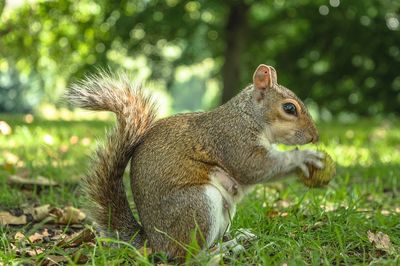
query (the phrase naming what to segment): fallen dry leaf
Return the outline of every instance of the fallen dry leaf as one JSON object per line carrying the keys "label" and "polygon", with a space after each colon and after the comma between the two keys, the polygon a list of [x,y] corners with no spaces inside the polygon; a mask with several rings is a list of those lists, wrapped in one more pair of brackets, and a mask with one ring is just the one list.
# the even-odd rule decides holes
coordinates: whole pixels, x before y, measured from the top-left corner
{"label": "fallen dry leaf", "polygon": [[72,228],[79,229],[83,227],[80,223],[82,223],[86,218],[86,214],[80,210],[76,208],[69,206],[62,209],[58,208],[52,208],[47,204],[42,206],[32,207],[25,207],[20,215],[15,215],[11,212],[5,211],[0,212],[0,225],[23,225],[29,222],[33,221],[38,222],[42,221],[48,217],[49,222],[54,222],[60,224],[70,224]]}
{"label": "fallen dry leaf", "polygon": [[63,220],[67,223],[79,223],[83,221],[86,217],[86,214],[80,210],[76,208],[70,206],[64,208],[64,214],[66,214],[62,217],[66,220]]}
{"label": "fallen dry leaf", "polygon": [[27,219],[26,215],[15,216],[8,212],[4,211],[5,212],[0,212],[0,225],[23,225],[27,223]]}
{"label": "fallen dry leaf", "polygon": [[27,178],[17,175],[10,175],[8,178],[8,182],[10,185],[14,185],[19,186],[26,188],[32,188],[36,186],[45,187],[53,186],[57,186],[58,184],[54,181],[49,179],[42,176],[39,176],[35,178]]}
{"label": "fallen dry leaf", "polygon": [[92,230],[91,230],[87,228],[83,230],[75,233],[71,235],[66,237],[57,243],[56,245],[62,247],[75,247],[81,245],[82,243],[91,242],[95,237],[95,235]]}
{"label": "fallen dry leaf", "polygon": [[43,236],[42,235],[38,233],[34,233],[34,234],[28,237],[29,241],[33,243],[38,242],[43,239]]}
{"label": "fallen dry leaf", "polygon": [[[50,216],[50,212],[51,208],[50,205],[46,204],[41,206],[35,207],[29,206],[31,207],[25,207],[22,211],[21,215],[18,215],[18,216],[6,211],[0,212],[0,224],[3,225],[22,225],[26,224],[32,220],[32,217],[34,221],[39,222],[46,218]],[[21,211],[17,211],[15,212],[19,212]],[[20,209],[15,209],[18,210]]]}
{"label": "fallen dry leaf", "polygon": [[50,212],[51,209],[49,204],[45,204],[47,205],[44,205],[33,208],[32,212],[30,213],[33,217],[35,221],[40,221],[49,216]]}
{"label": "fallen dry leaf", "polygon": [[50,212],[50,213],[53,217],[58,218],[63,216],[63,210],[60,208],[55,207],[51,209]]}
{"label": "fallen dry leaf", "polygon": [[45,237],[49,237],[50,235],[47,229],[47,228],[45,229],[40,233],[37,232],[30,236],[28,238],[31,243],[34,243],[42,241]]}
{"label": "fallen dry leaf", "polygon": [[11,250],[17,250],[17,248],[13,243],[9,243],[11,248]]}
{"label": "fallen dry leaf", "polygon": [[20,241],[23,239],[25,239],[25,235],[23,233],[19,232],[18,232],[14,235],[14,239]]}
{"label": "fallen dry leaf", "polygon": [[23,208],[23,213],[27,215],[31,215],[33,217],[34,221],[38,221],[37,222],[41,221],[47,217],[49,217],[50,212],[51,208],[49,204],[44,205],[38,206],[36,207],[30,206]]}
{"label": "fallen dry leaf", "polygon": [[86,218],[86,214],[84,213],[80,210],[76,208],[69,206],[62,209],[58,208],[54,208],[50,211],[51,215],[52,213],[56,219],[56,222],[60,224],[75,224],[80,223]]}
{"label": "fallen dry leaf", "polygon": [[389,237],[388,235],[381,232],[374,233],[369,230],[368,233],[367,231],[369,241],[373,244],[376,249],[384,251],[388,253],[389,254],[393,254],[395,251],[394,247],[393,247]]}
{"label": "fallen dry leaf", "polygon": [[26,251],[27,255],[31,256],[32,257],[40,254],[44,252],[44,248],[34,248],[36,249],[31,249]]}
{"label": "fallen dry leaf", "polygon": [[64,231],[60,230],[53,230],[53,233],[51,237],[50,238],[51,241],[55,241],[56,242],[61,240],[67,237],[67,235]]}
{"label": "fallen dry leaf", "polygon": [[28,248],[24,249],[16,249],[16,254],[19,255],[26,255],[30,257],[32,257],[40,254],[44,252],[45,251],[44,248],[38,248],[30,249],[32,248]]}

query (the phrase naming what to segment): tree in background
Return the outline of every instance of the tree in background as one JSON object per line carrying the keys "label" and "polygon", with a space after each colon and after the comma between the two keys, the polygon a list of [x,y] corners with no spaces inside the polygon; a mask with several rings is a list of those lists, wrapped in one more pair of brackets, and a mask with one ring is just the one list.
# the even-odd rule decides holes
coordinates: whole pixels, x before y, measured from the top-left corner
{"label": "tree in background", "polygon": [[[222,90],[219,97],[223,102],[229,99],[251,80],[252,71],[260,63],[266,63],[276,66],[281,82],[294,90],[303,98],[311,98],[322,107],[336,113],[344,110],[365,115],[393,112],[400,113],[400,51],[399,17],[400,3],[388,0],[376,1],[304,0],[300,1],[278,0],[271,2],[248,0],[216,1],[205,0],[201,1],[158,0],[146,1],[88,1],[61,0],[57,1],[35,1],[4,13],[1,21],[0,66],[1,76],[17,71],[24,84],[18,87],[22,91],[34,90],[38,98],[44,96],[44,101],[53,101],[71,80],[80,78],[86,73],[94,71],[94,66],[128,69],[139,76],[153,80],[173,93],[186,95],[185,101],[174,100],[184,105],[204,96],[208,79],[217,81]],[[186,75],[181,66],[192,66],[208,61],[209,72],[200,79],[189,79],[182,83],[176,78]],[[198,109],[198,105],[175,106],[175,109]],[[198,68],[194,68],[194,72],[203,72]],[[30,80],[35,80],[33,88]],[[4,90],[1,82],[0,90]]]}

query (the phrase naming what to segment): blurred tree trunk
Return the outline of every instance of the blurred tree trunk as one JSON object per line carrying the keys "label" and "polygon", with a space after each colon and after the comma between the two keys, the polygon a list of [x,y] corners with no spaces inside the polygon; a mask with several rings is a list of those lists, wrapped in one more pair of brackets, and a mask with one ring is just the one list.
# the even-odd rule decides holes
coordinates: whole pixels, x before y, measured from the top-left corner
{"label": "blurred tree trunk", "polygon": [[246,47],[247,34],[248,30],[248,22],[247,15],[250,6],[241,0],[239,1],[231,1],[233,2],[229,7],[229,14],[225,29],[225,42],[226,44],[224,54],[225,60],[222,69],[223,80],[222,103],[226,102],[234,96],[239,88],[241,81],[240,73],[241,67],[241,55],[243,54]]}

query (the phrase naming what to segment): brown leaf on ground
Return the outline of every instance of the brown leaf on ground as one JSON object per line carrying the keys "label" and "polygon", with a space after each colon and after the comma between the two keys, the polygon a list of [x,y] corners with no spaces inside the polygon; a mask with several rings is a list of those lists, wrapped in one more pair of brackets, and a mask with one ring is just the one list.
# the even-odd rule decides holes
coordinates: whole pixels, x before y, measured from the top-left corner
{"label": "brown leaf on ground", "polygon": [[50,210],[50,214],[55,218],[57,219],[58,218],[63,216],[63,210],[61,208],[55,207]]}
{"label": "brown leaf on ground", "polygon": [[18,186],[26,188],[34,188],[35,186],[44,187],[57,186],[58,184],[54,181],[44,177],[43,176],[39,176],[35,178],[29,178],[23,177],[19,175],[10,175],[8,178],[8,183],[11,185]]}
{"label": "brown leaf on ground", "polygon": [[24,208],[23,209],[24,214],[29,215],[30,215],[33,217],[34,221],[38,222],[41,221],[47,217],[49,217],[51,208],[49,204],[45,204],[47,205],[36,206],[38,207],[29,206]]}
{"label": "brown leaf on ground", "polygon": [[14,235],[14,239],[18,241],[22,241],[21,240],[25,239],[25,235],[23,233],[19,232],[18,232]]}
{"label": "brown leaf on ground", "polygon": [[80,210],[76,208],[69,206],[63,209],[57,208],[51,208],[49,204],[36,207],[29,207],[24,209],[22,214],[18,216],[14,215],[8,211],[4,211],[0,212],[0,225],[23,225],[29,222],[28,216],[35,221],[38,222],[48,217],[53,217],[49,219],[52,219],[55,223],[62,224],[79,224],[83,222],[86,218],[86,214]]}
{"label": "brown leaf on ground", "polygon": [[369,241],[373,244],[376,249],[384,251],[388,253],[388,254],[392,254],[395,252],[395,248],[393,247],[389,237],[388,235],[381,232],[374,233],[369,230],[368,233],[367,231]]}
{"label": "brown leaf on ground", "polygon": [[57,208],[53,208],[50,212],[55,218],[56,223],[63,224],[77,224],[82,222],[86,218],[86,214],[84,213],[80,210],[76,208],[69,206],[63,209]]}
{"label": "brown leaf on ground", "polygon": [[65,224],[66,223],[73,223],[73,224],[82,222],[86,218],[86,214],[80,210],[76,208],[69,206],[64,208],[64,216],[63,216]]}
{"label": "brown leaf on ground", "polygon": [[23,225],[27,224],[28,221],[26,215],[15,216],[10,213],[6,211],[2,211],[4,212],[0,212],[0,225]]}
{"label": "brown leaf on ground", "polygon": [[[33,217],[34,222],[39,222],[43,220],[48,217],[53,220],[60,221],[60,223],[65,224],[71,219],[71,223],[76,223],[80,222],[84,220],[85,214],[74,208],[72,211],[70,207],[66,207],[65,210],[60,209],[56,208],[53,208],[48,204],[40,206],[34,207],[32,206],[24,207],[21,214],[21,209],[14,209],[14,211],[4,211],[0,212],[0,225],[24,225],[31,221]],[[14,213],[17,213],[21,215],[15,215]],[[53,218],[56,217],[56,219]]]}
{"label": "brown leaf on ground", "polygon": [[82,230],[64,238],[56,244],[57,246],[62,247],[75,247],[80,245],[83,243],[91,242],[94,240],[95,236],[94,232],[87,228],[83,230]]}
{"label": "brown leaf on ground", "polygon": [[17,250],[17,248],[13,243],[9,243],[11,248],[11,250],[14,250],[12,251]]}
{"label": "brown leaf on ground", "polygon": [[34,249],[29,248],[23,249],[18,249],[16,250],[16,254],[22,256],[27,256],[31,257],[36,256],[43,253],[46,250],[43,248],[39,247],[37,248],[32,248]]}
{"label": "brown leaf on ground", "polygon": [[68,236],[65,232],[64,230],[54,229],[52,229],[52,233],[50,237],[50,240],[56,242],[57,242],[67,237]]}
{"label": "brown leaf on ground", "polygon": [[37,232],[30,236],[28,238],[31,243],[34,243],[42,241],[45,237],[49,237],[50,235],[46,227],[41,233],[39,233]]}
{"label": "brown leaf on ground", "polygon": [[50,212],[51,209],[49,204],[47,204],[45,205],[40,206],[33,208],[33,209],[31,213],[35,221],[40,221],[49,216]]}

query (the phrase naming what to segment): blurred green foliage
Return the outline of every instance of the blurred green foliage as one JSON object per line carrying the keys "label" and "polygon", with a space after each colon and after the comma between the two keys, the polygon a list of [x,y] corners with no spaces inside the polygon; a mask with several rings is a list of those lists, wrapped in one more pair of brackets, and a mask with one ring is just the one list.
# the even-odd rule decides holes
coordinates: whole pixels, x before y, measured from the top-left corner
{"label": "blurred green foliage", "polygon": [[400,113],[400,31],[399,22],[400,2],[388,0],[343,1],[337,0],[277,0],[271,1],[237,0],[226,1],[134,0],[109,1],[103,0],[30,1],[17,7],[3,9],[0,27],[0,111],[25,111],[37,106],[39,102],[55,102],[68,84],[99,67],[122,68],[128,70],[141,79],[151,79],[157,87],[167,89],[174,100],[172,107],[177,111],[214,107],[220,100],[226,101],[251,81],[252,72],[258,64],[265,63],[275,66],[281,83],[292,89],[302,98],[316,103],[320,111],[336,114],[344,111],[365,115]]}
{"label": "blurred green foliage", "polygon": [[1,15],[5,5],[5,0],[0,0],[0,15]]}

